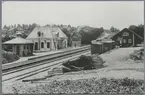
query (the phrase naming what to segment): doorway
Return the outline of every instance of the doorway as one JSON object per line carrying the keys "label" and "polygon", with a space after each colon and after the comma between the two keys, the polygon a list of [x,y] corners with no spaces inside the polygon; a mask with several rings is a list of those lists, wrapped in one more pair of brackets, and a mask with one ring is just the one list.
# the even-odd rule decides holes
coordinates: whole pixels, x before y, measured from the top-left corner
{"label": "doorway", "polygon": [[38,50],[38,43],[36,41],[35,46],[35,50]]}

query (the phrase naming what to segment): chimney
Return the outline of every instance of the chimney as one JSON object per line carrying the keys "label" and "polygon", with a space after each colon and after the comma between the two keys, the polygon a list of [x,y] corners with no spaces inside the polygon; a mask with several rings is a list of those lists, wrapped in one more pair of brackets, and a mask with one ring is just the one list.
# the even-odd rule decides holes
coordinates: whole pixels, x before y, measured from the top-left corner
{"label": "chimney", "polygon": [[16,37],[21,37],[21,33],[19,31],[17,34],[16,32]]}

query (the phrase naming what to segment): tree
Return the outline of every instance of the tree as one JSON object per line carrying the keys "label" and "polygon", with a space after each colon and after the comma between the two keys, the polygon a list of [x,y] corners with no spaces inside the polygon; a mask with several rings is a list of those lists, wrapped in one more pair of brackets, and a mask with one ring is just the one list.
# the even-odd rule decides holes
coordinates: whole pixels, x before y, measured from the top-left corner
{"label": "tree", "polygon": [[135,25],[130,25],[129,28],[131,30],[136,30],[137,28],[137,26]]}
{"label": "tree", "polygon": [[113,27],[113,25],[110,29],[110,31],[113,33],[121,31],[120,30],[116,28]]}
{"label": "tree", "polygon": [[3,29],[8,29],[6,30],[10,29],[5,25],[4,24]]}
{"label": "tree", "polygon": [[140,24],[141,25],[138,25],[139,30],[138,34],[143,37],[144,37],[144,25]]}
{"label": "tree", "polygon": [[85,44],[91,44],[91,41],[97,39],[104,31],[104,29],[102,28],[92,28],[87,32],[84,31],[86,30],[81,30],[79,31],[82,37],[81,41],[82,39],[82,42],[80,43]]}
{"label": "tree", "polygon": [[4,42],[10,40],[11,40],[10,36],[6,33],[5,37],[2,38],[2,42]]}
{"label": "tree", "polygon": [[16,28],[16,24],[14,24],[15,29]]}
{"label": "tree", "polygon": [[31,26],[30,31],[31,31],[37,26],[39,26],[35,23],[34,22]]}
{"label": "tree", "polygon": [[131,25],[130,24],[129,29],[133,31],[139,35],[144,38],[144,25],[141,24],[137,26],[135,25]]}

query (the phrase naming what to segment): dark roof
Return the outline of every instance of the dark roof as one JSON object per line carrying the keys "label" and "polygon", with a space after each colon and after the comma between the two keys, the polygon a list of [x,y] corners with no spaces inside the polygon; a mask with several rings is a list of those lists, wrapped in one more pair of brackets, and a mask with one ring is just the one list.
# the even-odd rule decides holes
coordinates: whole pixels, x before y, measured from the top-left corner
{"label": "dark roof", "polygon": [[133,31],[127,28],[124,28],[124,29],[118,32],[108,36],[109,40],[110,39],[119,33],[125,30],[127,30],[131,32],[137,36],[141,39],[143,39],[143,37],[142,37]]}
{"label": "dark roof", "polygon": [[103,43],[100,41],[92,40],[91,43],[94,44],[102,45]]}
{"label": "dark roof", "polygon": [[72,32],[74,33],[70,36],[77,35],[80,39],[82,37],[80,33],[78,32]]}
{"label": "dark roof", "polygon": [[114,41],[110,39],[103,39],[101,40],[92,40],[91,43],[94,44],[98,44],[109,43],[113,43]]}

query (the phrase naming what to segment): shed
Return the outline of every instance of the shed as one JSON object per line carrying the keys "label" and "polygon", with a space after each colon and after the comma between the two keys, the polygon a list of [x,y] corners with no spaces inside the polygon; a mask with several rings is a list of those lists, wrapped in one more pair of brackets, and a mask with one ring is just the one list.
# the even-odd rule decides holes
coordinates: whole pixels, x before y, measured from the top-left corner
{"label": "shed", "polygon": [[92,40],[94,41],[91,41],[91,54],[101,54],[103,51],[103,43],[101,42],[97,42],[96,40]]}
{"label": "shed", "polygon": [[10,47],[12,52],[13,52],[19,56],[21,57],[24,56],[28,56],[33,55],[33,42],[29,40],[24,39],[19,36],[11,40],[4,42],[3,45],[7,46],[5,47]]}
{"label": "shed", "polygon": [[103,44],[103,52],[109,51],[110,50],[114,48],[115,46],[114,45],[114,41],[110,40],[105,40],[107,41],[101,41]]}

